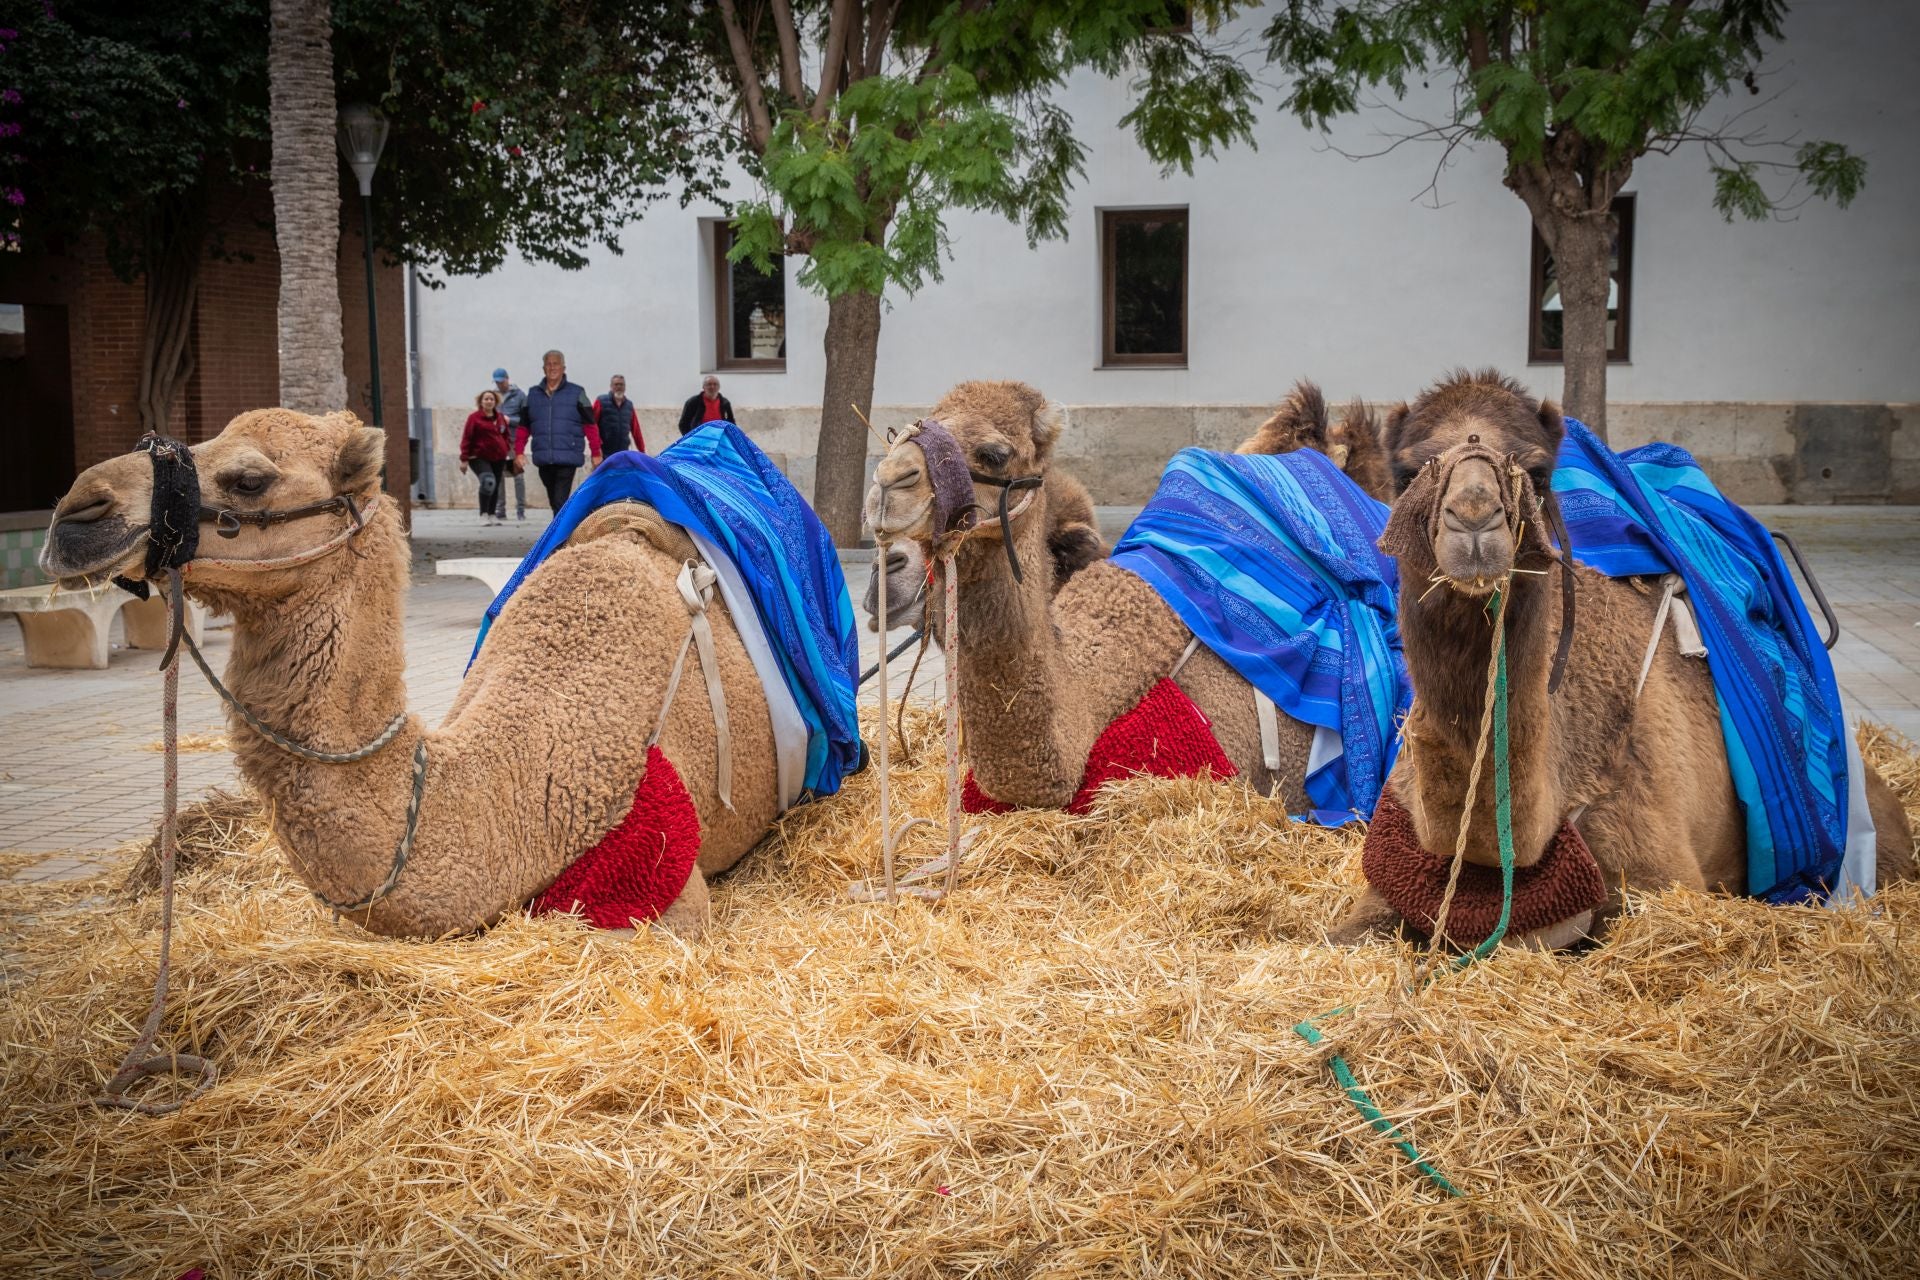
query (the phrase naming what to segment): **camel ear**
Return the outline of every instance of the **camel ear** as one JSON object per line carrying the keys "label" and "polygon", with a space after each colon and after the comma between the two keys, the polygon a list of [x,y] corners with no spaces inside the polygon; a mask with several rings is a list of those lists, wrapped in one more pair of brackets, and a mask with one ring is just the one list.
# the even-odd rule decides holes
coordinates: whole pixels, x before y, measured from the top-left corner
{"label": "camel ear", "polygon": [[1043,400],[1033,414],[1030,430],[1039,456],[1045,458],[1066,426],[1067,416],[1065,409],[1050,400]]}
{"label": "camel ear", "polygon": [[1563,416],[1558,407],[1550,400],[1541,400],[1538,412],[1538,419],[1545,435],[1549,452],[1556,455],[1565,435],[1565,424]]}
{"label": "camel ear", "polygon": [[336,492],[356,492],[376,484],[385,458],[386,434],[380,429],[355,426],[335,461],[334,480]]}

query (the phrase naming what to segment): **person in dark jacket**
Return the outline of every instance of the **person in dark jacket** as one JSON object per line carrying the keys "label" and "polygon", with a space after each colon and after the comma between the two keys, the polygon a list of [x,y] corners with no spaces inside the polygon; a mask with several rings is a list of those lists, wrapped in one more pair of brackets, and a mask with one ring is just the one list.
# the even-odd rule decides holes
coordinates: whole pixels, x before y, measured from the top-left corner
{"label": "person in dark jacket", "polygon": [[720,420],[735,422],[733,407],[725,397],[721,396],[719,378],[708,374],[703,381],[701,393],[688,398],[684,403],[678,426],[679,434],[683,436],[706,422]]}
{"label": "person in dark jacket", "polygon": [[464,474],[471,465],[479,483],[479,513],[488,524],[505,523],[506,497],[502,476],[511,448],[509,437],[512,422],[499,409],[500,398],[497,392],[488,389],[476,397],[476,410],[466,421],[460,445],[460,469]]}
{"label": "person in dark jacket", "polygon": [[610,379],[610,391],[597,397],[595,403],[595,418],[604,452],[610,454],[630,447],[642,452],[646,451],[636,410],[626,396],[626,381],[623,375],[615,375]]}
{"label": "person in dark jacket", "polygon": [[525,421],[515,432],[516,467],[524,465],[521,461],[531,444],[534,465],[547,492],[551,510],[557,512],[570,496],[575,474],[586,462],[589,453],[596,466],[603,458],[593,402],[581,386],[566,380],[564,354],[554,349],[543,356],[544,379],[527,392]]}
{"label": "person in dark jacket", "polygon": [[[513,427],[524,426],[526,397],[524,391],[512,383],[505,367],[498,367],[493,372],[494,383],[500,397],[499,410],[510,422],[509,432]],[[510,469],[518,520],[524,521],[526,517],[525,479],[522,465],[516,461]],[[503,488],[500,510],[504,521],[506,506]]]}

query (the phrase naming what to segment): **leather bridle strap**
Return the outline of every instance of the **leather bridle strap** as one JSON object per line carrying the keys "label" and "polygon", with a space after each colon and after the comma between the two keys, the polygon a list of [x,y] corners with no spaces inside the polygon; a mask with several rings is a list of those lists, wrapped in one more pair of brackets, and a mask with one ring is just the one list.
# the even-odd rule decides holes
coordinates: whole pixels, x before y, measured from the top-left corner
{"label": "leather bridle strap", "polygon": [[328,498],[294,508],[253,512],[222,508],[199,507],[197,515],[199,523],[215,523],[217,535],[229,539],[237,537],[243,525],[249,524],[264,527],[343,510],[351,517],[355,533],[364,525],[364,517],[349,493],[340,493]]}
{"label": "leather bridle strap", "polygon": [[1564,678],[1574,636],[1576,601],[1576,589],[1571,540],[1556,495],[1550,486],[1542,501],[1542,507],[1551,532],[1558,543],[1561,555],[1559,569],[1562,603],[1561,628],[1548,682],[1549,695],[1556,693]]}
{"label": "leather bridle strap", "polygon": [[1009,501],[1014,492],[1022,490],[1038,490],[1044,478],[1040,473],[1022,477],[1004,478],[983,475],[969,470],[969,478],[976,483],[998,487],[1001,491],[994,517],[1001,526],[1002,540],[1015,583],[1023,582],[1022,568],[1015,548],[1010,524],[1012,519],[1025,511],[1034,494],[1029,492],[1017,508],[1009,510]]}

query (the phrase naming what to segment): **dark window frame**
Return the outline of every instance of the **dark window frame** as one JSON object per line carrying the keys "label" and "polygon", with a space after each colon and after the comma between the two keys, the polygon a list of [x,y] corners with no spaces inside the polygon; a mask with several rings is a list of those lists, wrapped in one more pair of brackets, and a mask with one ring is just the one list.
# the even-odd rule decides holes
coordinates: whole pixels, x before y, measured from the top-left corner
{"label": "dark window frame", "polygon": [[[712,223],[713,237],[713,304],[715,324],[715,339],[713,371],[785,372],[787,365],[786,357],[741,358],[732,356],[732,305],[731,270],[734,265],[726,256],[734,235],[726,221],[716,221]],[[786,292],[783,272],[782,287],[783,300]]]}
{"label": "dark window frame", "polygon": [[[1101,258],[1101,368],[1187,368],[1190,360],[1190,304],[1192,231],[1189,207],[1105,209],[1099,211],[1099,234]],[[1116,252],[1118,227],[1129,223],[1178,221],[1187,228],[1182,243],[1180,321],[1180,350],[1176,353],[1121,353],[1115,351],[1115,328]]]}
{"label": "dark window frame", "polygon": [[[1630,363],[1631,313],[1634,241],[1636,217],[1636,195],[1626,194],[1614,198],[1612,210],[1619,227],[1619,264],[1615,273],[1619,284],[1619,302],[1614,344],[1607,349],[1608,364]],[[1541,299],[1544,292],[1546,263],[1549,252],[1538,230],[1530,224],[1532,248],[1529,275],[1528,328],[1528,363],[1533,364],[1564,364],[1564,347],[1547,347],[1543,340]]]}

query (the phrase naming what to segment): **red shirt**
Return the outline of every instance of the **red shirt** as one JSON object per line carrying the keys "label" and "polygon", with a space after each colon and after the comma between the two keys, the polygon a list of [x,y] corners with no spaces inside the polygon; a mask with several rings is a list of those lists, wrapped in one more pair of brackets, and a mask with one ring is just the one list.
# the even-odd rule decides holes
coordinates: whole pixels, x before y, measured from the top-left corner
{"label": "red shirt", "polygon": [[723,420],[720,397],[707,397],[703,394],[702,398],[703,408],[703,415],[699,421],[703,425],[708,422]]}
{"label": "red shirt", "polygon": [[497,412],[491,419],[476,410],[466,420],[458,454],[462,462],[473,460],[503,461],[508,457],[509,445],[507,430],[509,420]]}

